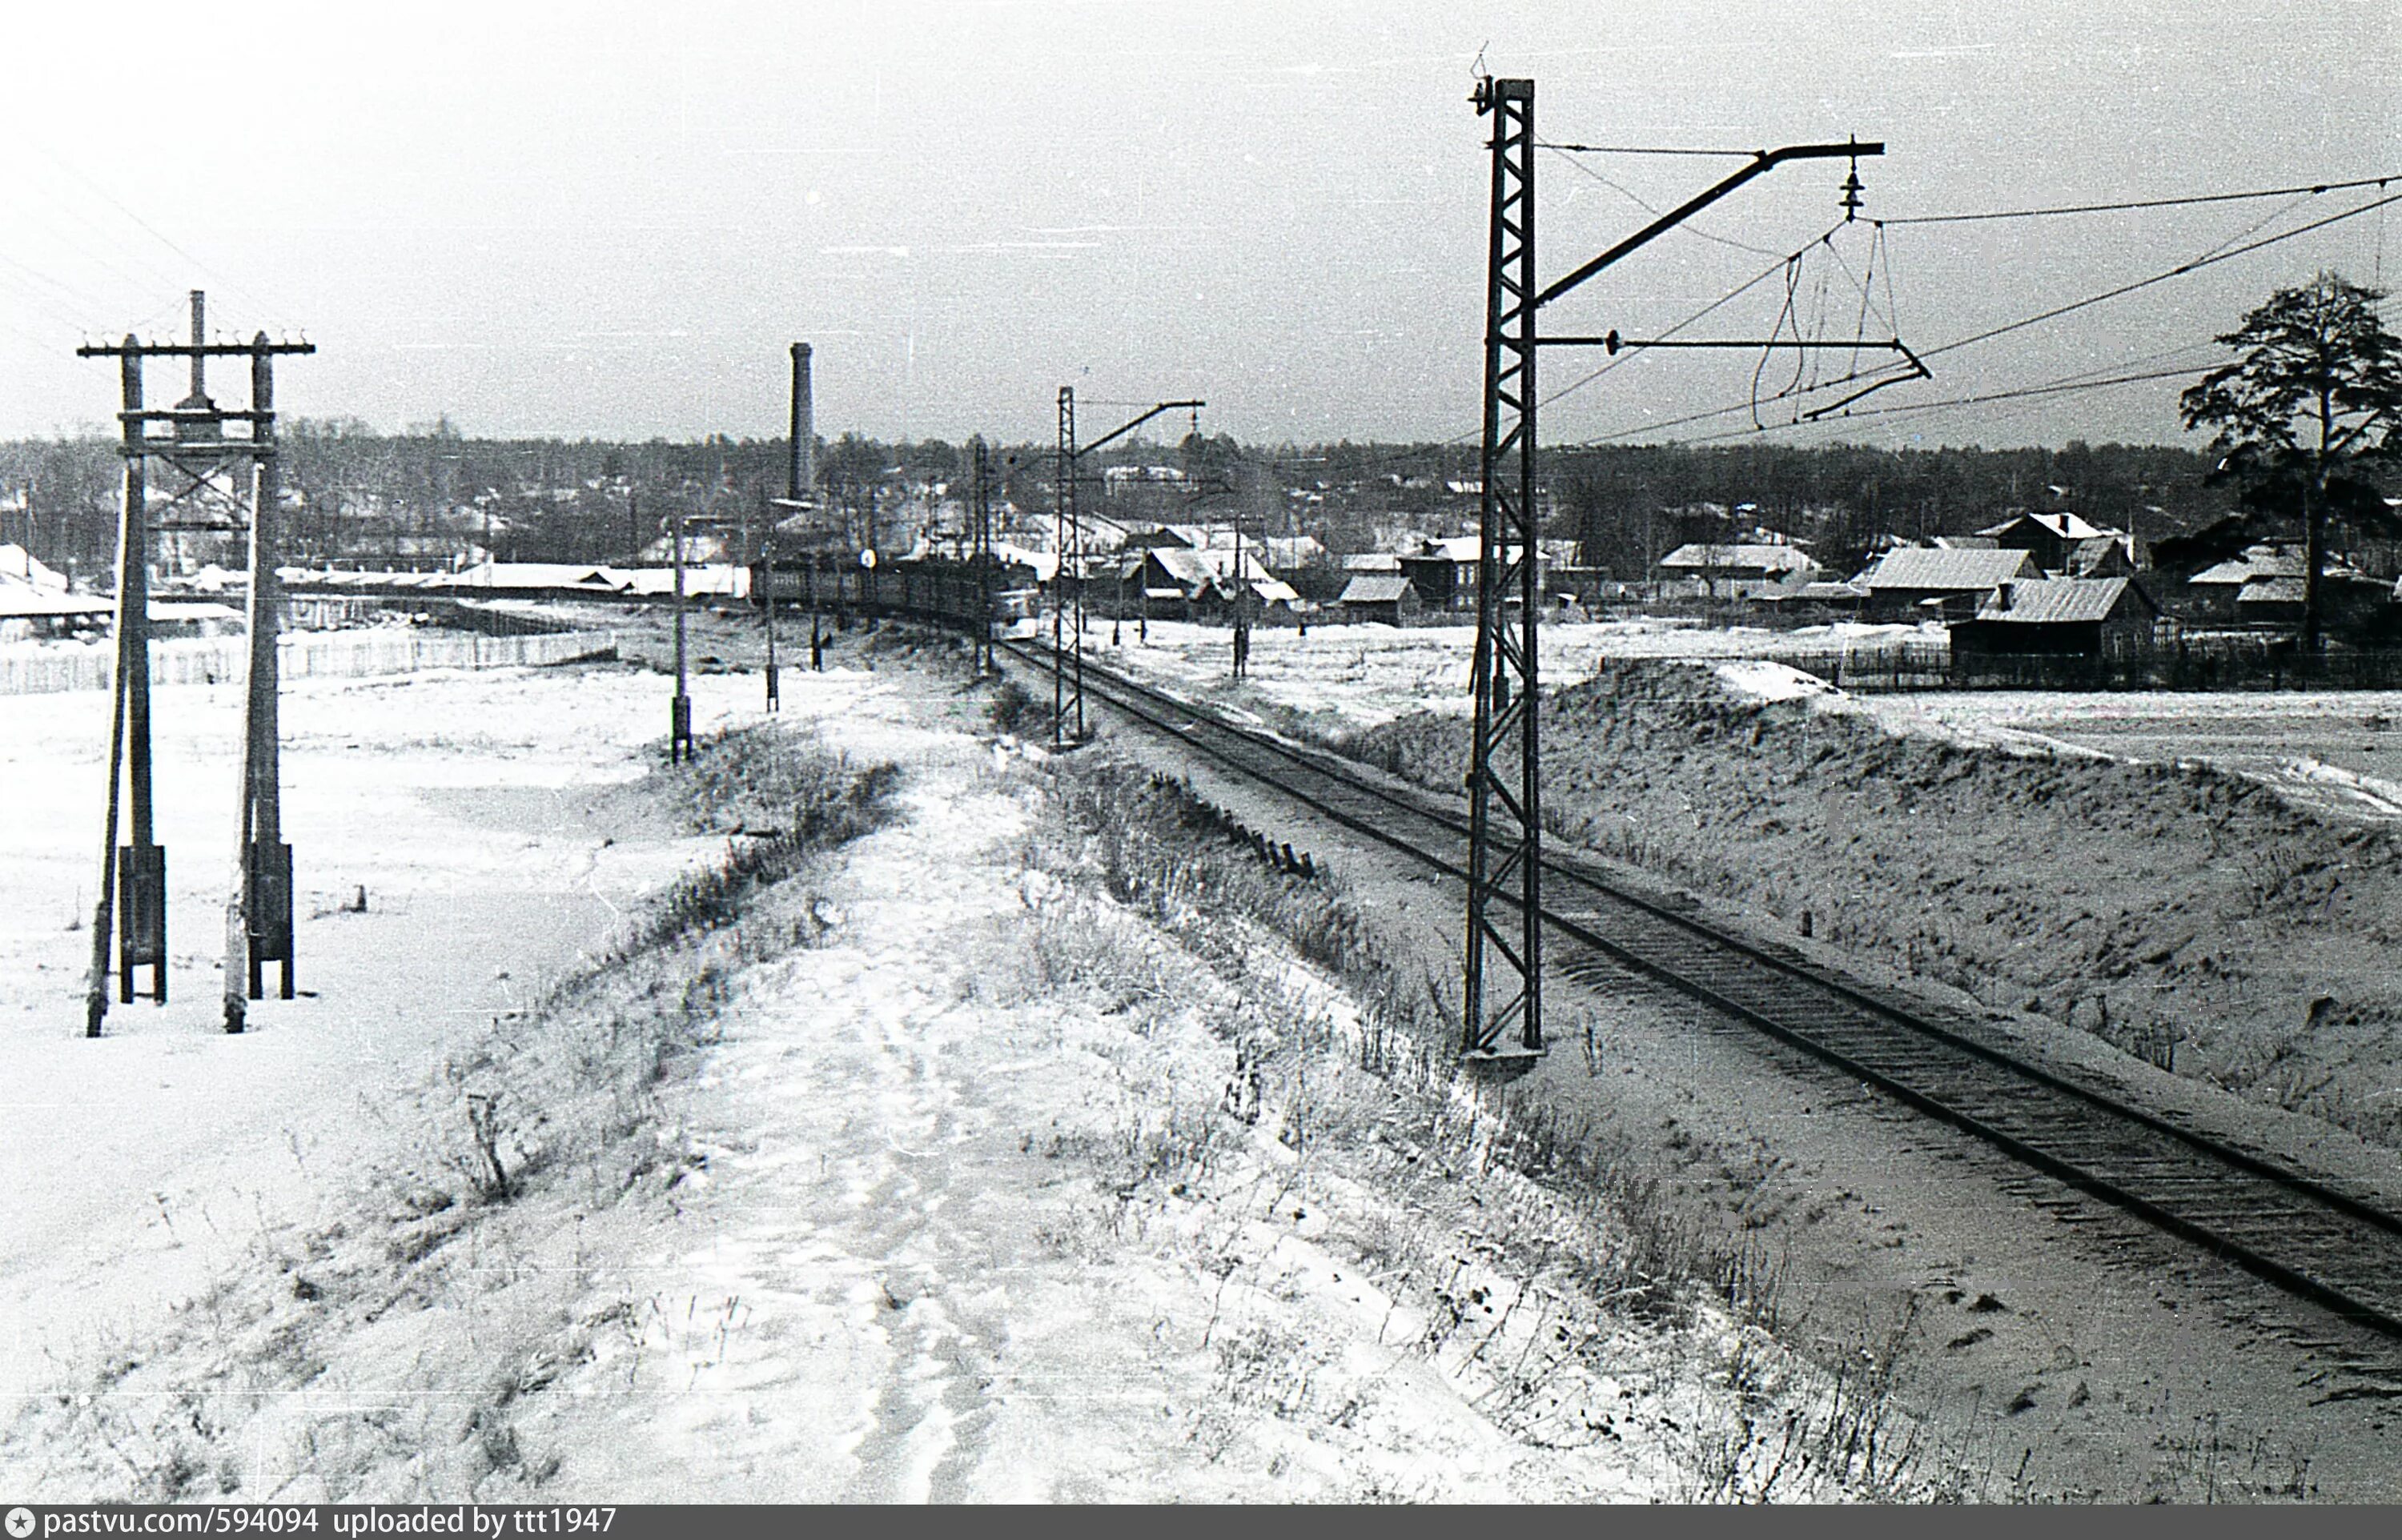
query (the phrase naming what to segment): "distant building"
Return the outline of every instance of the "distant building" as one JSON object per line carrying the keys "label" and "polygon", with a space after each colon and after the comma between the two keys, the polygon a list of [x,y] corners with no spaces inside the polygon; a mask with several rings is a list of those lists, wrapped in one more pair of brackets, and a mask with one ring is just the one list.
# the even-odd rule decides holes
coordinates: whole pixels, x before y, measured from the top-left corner
{"label": "distant building", "polygon": [[2032,554],[2022,549],[1945,549],[1905,546],[1889,552],[1858,581],[1869,594],[1863,610],[1869,619],[1891,622],[1931,619],[1963,620],[1972,618],[2003,584],[2033,582],[2043,575]]}
{"label": "distant building", "polygon": [[[2305,571],[2304,556],[2291,547],[2264,543],[2249,547],[2240,556],[2204,569],[2185,581],[2185,611],[2191,618],[2244,624],[2285,625],[2298,623],[2302,610]],[[2322,600],[2330,614],[2354,614],[2379,608],[2387,600],[2386,587],[2340,558],[2330,557],[2322,569]]]}
{"label": "distant building", "polygon": [[1252,614],[1261,615],[1289,610],[1300,595],[1269,572],[1248,544],[1237,558],[1232,546],[1194,549],[1178,546],[1145,547],[1138,557],[1129,552],[1124,571],[1126,580],[1135,584],[1153,613],[1191,619],[1230,610],[1236,598],[1248,589]]}
{"label": "distant building", "polygon": [[1425,609],[1409,579],[1396,575],[1367,573],[1353,577],[1341,593],[1338,603],[1346,620],[1378,622],[1398,626]]}
{"label": "distant building", "polygon": [[[1429,609],[1454,610],[1472,608],[1476,600],[1478,570],[1481,557],[1481,535],[1472,534],[1456,537],[1422,539],[1414,549],[1398,553],[1400,572],[1409,579],[1423,602]],[[1500,557],[1506,562],[1516,559],[1518,546],[1504,546]]]}
{"label": "distant building", "polygon": [[2111,545],[2118,545],[2126,558],[2125,570],[2132,571],[2132,538],[2119,531],[2096,526],[2072,513],[2064,511],[2048,513],[2020,512],[1997,524],[1977,531],[1978,537],[1991,541],[1997,548],[2027,550],[2043,571],[2066,575],[2115,575],[2091,571],[2096,565],[2108,563],[2104,552]]}
{"label": "distant building", "polygon": [[2101,657],[2119,656],[2151,642],[2160,610],[2137,584],[2124,576],[2103,579],[2052,578],[2003,581],[1978,609],[1973,618],[1953,624],[1949,630],[1955,660],[1982,654],[2042,654]]}
{"label": "distant building", "polygon": [[1705,595],[1719,598],[1773,598],[1797,590],[1820,575],[1820,565],[1799,546],[1782,543],[1693,543],[1678,546],[1657,564],[1663,577],[1699,583]]}

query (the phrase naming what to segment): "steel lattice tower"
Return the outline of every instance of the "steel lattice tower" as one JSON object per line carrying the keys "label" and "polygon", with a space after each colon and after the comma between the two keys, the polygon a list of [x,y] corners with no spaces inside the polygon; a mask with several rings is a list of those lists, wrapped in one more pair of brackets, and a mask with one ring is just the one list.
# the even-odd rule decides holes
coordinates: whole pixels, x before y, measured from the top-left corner
{"label": "steel lattice tower", "polygon": [[[1066,587],[1070,568],[1069,543],[1078,524],[1075,484],[1077,456],[1074,395],[1072,387],[1061,386],[1057,395],[1056,486],[1056,489],[1053,665],[1054,685],[1053,743],[1056,748],[1067,741],[1068,700],[1066,656]],[[1075,634],[1074,702],[1077,742],[1084,737],[1081,613]]]}
{"label": "steel lattice tower", "polygon": [[1540,602],[1539,518],[1535,475],[1537,387],[1533,80],[1486,79],[1474,97],[1478,113],[1493,117],[1484,398],[1473,725],[1470,755],[1470,837],[1462,1019],[1462,1053],[1474,1058],[1519,1057],[1541,1052],[1540,827],[1537,641]]}

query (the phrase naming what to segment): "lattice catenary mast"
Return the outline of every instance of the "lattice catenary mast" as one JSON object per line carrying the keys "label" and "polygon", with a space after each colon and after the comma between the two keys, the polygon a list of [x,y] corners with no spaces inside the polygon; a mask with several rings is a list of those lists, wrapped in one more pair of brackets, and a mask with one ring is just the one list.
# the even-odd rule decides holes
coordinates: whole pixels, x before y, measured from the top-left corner
{"label": "lattice catenary mast", "polygon": [[[1475,1062],[1523,1059],[1542,1053],[1538,637],[1541,597],[1537,466],[1538,354],[1541,346],[1808,346],[1812,344],[1628,341],[1613,330],[1602,336],[1538,337],[1537,312],[1604,269],[1760,174],[1790,160],[1882,156],[1881,142],[1794,145],[1759,153],[1736,172],[1544,288],[1536,277],[1534,82],[1528,78],[1481,78],[1471,100],[1479,115],[1493,117],[1485,326],[1477,637],[1473,666],[1474,714],[1470,760],[1470,832],[1462,1005],[1462,1057]],[[1846,213],[1857,212],[1859,187],[1856,173],[1843,189]],[[1889,345],[1923,375],[1925,367],[1897,340]]]}

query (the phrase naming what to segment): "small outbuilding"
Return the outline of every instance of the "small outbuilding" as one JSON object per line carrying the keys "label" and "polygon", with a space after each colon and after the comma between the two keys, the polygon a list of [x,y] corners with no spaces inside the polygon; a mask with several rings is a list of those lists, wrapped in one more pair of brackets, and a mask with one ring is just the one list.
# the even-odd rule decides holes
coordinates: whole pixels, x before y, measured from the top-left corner
{"label": "small outbuilding", "polygon": [[1410,579],[1397,575],[1363,574],[1353,578],[1344,588],[1337,601],[1346,621],[1380,622],[1398,626],[1425,609]]}

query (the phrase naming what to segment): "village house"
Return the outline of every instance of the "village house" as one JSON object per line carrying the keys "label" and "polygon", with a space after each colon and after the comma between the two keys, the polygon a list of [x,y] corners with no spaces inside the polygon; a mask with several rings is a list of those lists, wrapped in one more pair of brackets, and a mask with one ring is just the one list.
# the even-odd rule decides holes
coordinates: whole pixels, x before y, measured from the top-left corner
{"label": "village house", "polygon": [[[2243,625],[2287,626],[2298,623],[2304,602],[2304,557],[2291,546],[2265,543],[2249,546],[2240,556],[2206,568],[2185,580],[2182,610],[2190,619]],[[2381,608],[2390,601],[2389,585],[2370,577],[2344,559],[2330,556],[2322,570],[2322,603],[2329,617],[2358,618]]]}
{"label": "village house", "polygon": [[2160,612],[2136,582],[2123,576],[2102,579],[2059,578],[2001,582],[1970,618],[1949,627],[1954,660],[1967,660],[1981,655],[2054,655],[2101,658],[2123,656],[2151,643]]}
{"label": "village house", "polygon": [[1376,622],[1400,626],[1425,609],[1409,579],[1395,574],[1363,573],[1354,576],[1342,591],[1338,603],[1344,620]]}
{"label": "village house", "polygon": [[1788,543],[1694,543],[1678,546],[1657,563],[1663,579],[1698,584],[1703,597],[1729,598],[1769,598],[1788,596],[1820,576],[1821,566],[1800,546]]}
{"label": "village house", "polygon": [[1995,548],[2027,550],[2042,571],[2063,576],[2101,577],[2127,575],[2134,571],[2133,539],[2122,531],[2098,527],[2074,514],[2064,511],[2047,513],[2022,512],[1976,533]]}
{"label": "village house", "polygon": [[1858,580],[1868,596],[1863,607],[1866,619],[1891,623],[1932,619],[1965,620],[1973,617],[2002,584],[2037,581],[2043,575],[2031,553],[2019,549],[1977,549],[1903,547],[1889,552]]}

